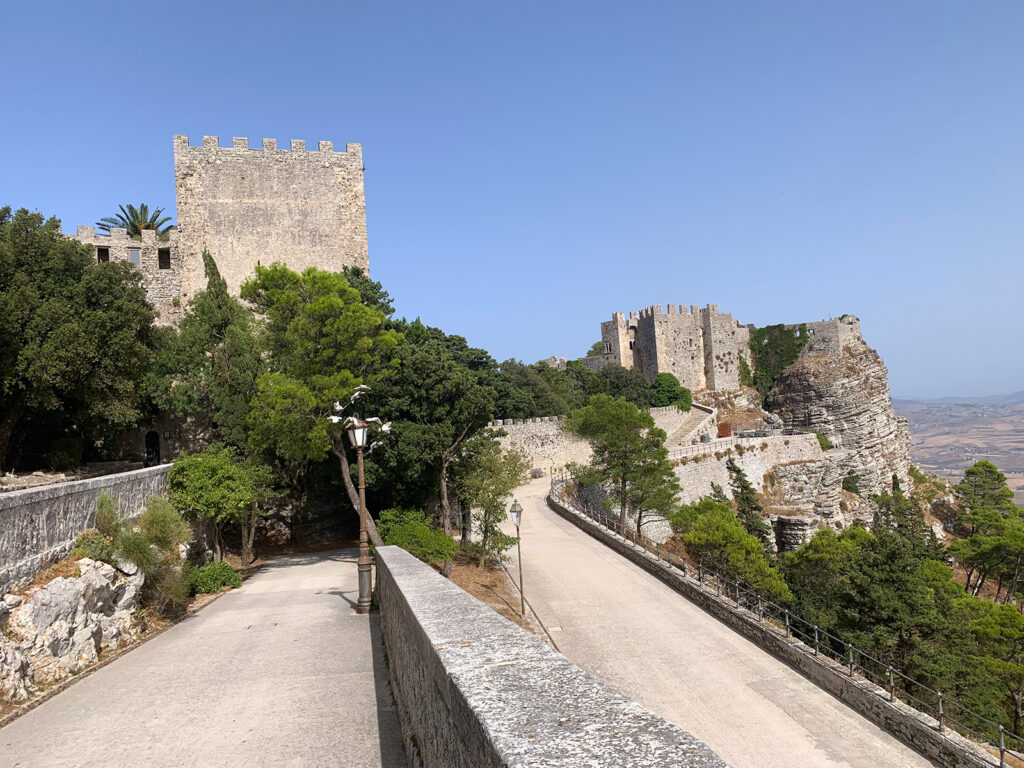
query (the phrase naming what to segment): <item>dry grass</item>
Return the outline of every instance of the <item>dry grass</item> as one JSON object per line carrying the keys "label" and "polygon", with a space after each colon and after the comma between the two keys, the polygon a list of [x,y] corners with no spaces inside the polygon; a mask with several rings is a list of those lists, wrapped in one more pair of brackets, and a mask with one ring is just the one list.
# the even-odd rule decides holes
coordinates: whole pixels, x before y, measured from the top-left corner
{"label": "dry grass", "polygon": [[81,575],[77,564],[78,558],[70,554],[47,569],[38,573],[30,583],[13,591],[17,595],[23,595],[32,589],[44,586],[56,578],[76,578]]}
{"label": "dry grass", "polygon": [[454,558],[451,580],[467,592],[488,605],[498,613],[531,633],[536,633],[533,623],[519,614],[520,598],[518,590],[512,583],[503,569],[491,566],[477,567],[477,561],[460,552]]}

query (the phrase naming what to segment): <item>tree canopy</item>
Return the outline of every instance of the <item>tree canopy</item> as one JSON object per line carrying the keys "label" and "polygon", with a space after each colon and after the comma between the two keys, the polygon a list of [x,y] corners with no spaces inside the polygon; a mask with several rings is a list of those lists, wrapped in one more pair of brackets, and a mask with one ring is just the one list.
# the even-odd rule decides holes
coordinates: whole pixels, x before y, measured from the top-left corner
{"label": "tree canopy", "polygon": [[139,420],[143,383],[148,375],[159,335],[153,328],[154,312],[147,300],[139,272],[124,262],[95,263],[89,248],[63,236],[57,219],[44,220],[40,214],[0,208],[0,467],[7,468],[13,463],[13,454],[27,438],[46,451],[44,440],[71,439],[77,442],[80,459],[82,447],[101,445]]}

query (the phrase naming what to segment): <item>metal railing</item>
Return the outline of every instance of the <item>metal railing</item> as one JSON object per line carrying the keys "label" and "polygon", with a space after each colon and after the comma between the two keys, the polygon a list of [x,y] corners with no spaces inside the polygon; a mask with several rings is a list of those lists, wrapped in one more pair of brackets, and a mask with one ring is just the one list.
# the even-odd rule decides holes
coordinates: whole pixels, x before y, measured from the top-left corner
{"label": "metal railing", "polygon": [[942,732],[948,728],[987,748],[985,752],[994,767],[1005,768],[1009,756],[1024,763],[1024,737],[946,697],[944,693],[916,680],[859,648],[761,595],[750,586],[727,578],[700,564],[694,564],[682,553],[638,533],[634,525],[623,525],[618,517],[608,513],[601,504],[578,493],[568,494],[564,487],[577,479],[564,470],[551,476],[551,490],[580,513],[677,569],[683,577],[691,578],[700,589],[732,603],[736,610],[745,609],[749,614],[746,618],[755,620],[780,637],[802,641],[807,653],[838,666],[851,683],[891,703],[898,701],[935,720],[935,730]]}

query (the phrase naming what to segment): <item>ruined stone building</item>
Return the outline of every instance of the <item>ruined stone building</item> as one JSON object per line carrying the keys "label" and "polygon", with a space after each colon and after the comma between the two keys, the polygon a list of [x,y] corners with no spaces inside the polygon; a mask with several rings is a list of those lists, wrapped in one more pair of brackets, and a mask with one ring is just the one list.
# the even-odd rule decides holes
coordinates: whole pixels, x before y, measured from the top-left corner
{"label": "ruined stone building", "polygon": [[92,226],[79,227],[73,238],[94,247],[97,261],[128,260],[142,271],[144,286],[162,322],[175,322],[191,298],[205,286],[201,252],[209,249],[231,291],[236,293],[257,265],[280,261],[298,272],[312,265],[333,272],[350,265],[369,270],[361,144],[347,144],[344,152],[335,152],[331,141],[320,141],[317,149],[307,151],[304,140],[292,140],[289,149],[278,149],[276,139],[263,139],[262,148],[250,148],[246,138],[234,138],[231,146],[221,147],[217,136],[203,136],[202,146],[191,146],[188,137],[179,135],[173,139],[178,230],[165,241],[156,239],[155,232],[143,232],[141,240],[130,239],[124,229],[112,229],[109,236],[98,234]]}
{"label": "ruined stone building", "polygon": [[[636,368],[651,382],[658,373],[666,372],[674,374],[682,385],[694,391],[709,390],[729,391],[740,387],[740,360],[751,366],[749,343],[754,326],[742,324],[728,313],[720,313],[716,304],[701,307],[669,304],[665,310],[658,304],[630,314],[614,313],[611,320],[600,324],[604,354],[581,359],[582,363],[596,370],[611,365]],[[854,339],[860,340],[859,320],[850,314],[839,318],[805,324],[812,338],[805,351],[839,356],[844,345]]]}

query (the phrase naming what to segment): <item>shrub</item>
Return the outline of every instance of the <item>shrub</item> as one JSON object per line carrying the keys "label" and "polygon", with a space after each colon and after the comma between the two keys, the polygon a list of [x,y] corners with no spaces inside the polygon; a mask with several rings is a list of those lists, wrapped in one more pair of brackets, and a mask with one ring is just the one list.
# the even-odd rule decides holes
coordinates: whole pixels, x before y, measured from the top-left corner
{"label": "shrub", "polygon": [[104,489],[99,495],[96,502],[96,521],[95,528],[102,534],[108,537],[113,538],[120,532],[121,522],[118,515],[116,500],[109,490]]}
{"label": "shrub", "polygon": [[427,523],[425,513],[419,510],[390,509],[381,512],[378,522],[378,531],[386,544],[399,546],[422,561],[429,563],[443,563],[452,559],[457,548],[454,540],[443,532],[435,529]]}
{"label": "shrub", "polygon": [[90,529],[79,534],[75,542],[75,546],[72,553],[76,559],[89,558],[95,560],[109,563],[114,559],[111,538],[94,529]]}
{"label": "shrub", "polygon": [[223,561],[219,562],[212,562],[202,566],[189,568],[185,572],[185,579],[190,595],[212,593],[219,591],[226,586],[234,588],[240,588],[242,581],[241,576],[229,563]]}
{"label": "shrub", "polygon": [[845,491],[860,495],[859,482],[859,476],[855,473],[851,472],[842,480],[842,489]]}
{"label": "shrub", "polygon": [[831,442],[822,432],[818,431],[813,431],[817,438],[820,446],[823,451],[829,451],[833,446]]}

